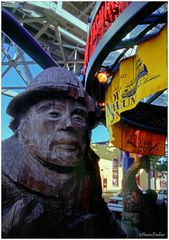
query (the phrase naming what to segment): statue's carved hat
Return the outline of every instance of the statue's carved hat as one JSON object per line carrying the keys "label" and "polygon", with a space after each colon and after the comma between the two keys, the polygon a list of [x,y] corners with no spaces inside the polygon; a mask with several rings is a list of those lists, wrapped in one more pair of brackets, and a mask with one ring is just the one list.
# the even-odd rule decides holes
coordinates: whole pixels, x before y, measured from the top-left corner
{"label": "statue's carved hat", "polygon": [[44,70],[36,76],[34,80],[30,82],[25,91],[19,94],[12,99],[7,108],[7,113],[13,117],[10,126],[12,130],[17,129],[21,115],[27,111],[31,106],[44,99],[57,98],[63,96],[67,96],[75,98],[75,99],[83,102],[86,106],[89,113],[95,113],[96,110],[94,100],[88,95],[79,79],[78,79],[74,73],[69,71],[64,68],[60,67],[51,67]]}

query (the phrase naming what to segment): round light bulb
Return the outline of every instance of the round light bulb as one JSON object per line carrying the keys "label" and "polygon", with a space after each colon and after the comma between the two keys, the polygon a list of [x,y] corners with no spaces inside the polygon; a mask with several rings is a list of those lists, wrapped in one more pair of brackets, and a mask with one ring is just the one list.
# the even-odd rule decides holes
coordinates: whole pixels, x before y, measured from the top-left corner
{"label": "round light bulb", "polygon": [[106,73],[102,72],[104,73],[98,73],[97,77],[100,83],[106,83],[108,79]]}

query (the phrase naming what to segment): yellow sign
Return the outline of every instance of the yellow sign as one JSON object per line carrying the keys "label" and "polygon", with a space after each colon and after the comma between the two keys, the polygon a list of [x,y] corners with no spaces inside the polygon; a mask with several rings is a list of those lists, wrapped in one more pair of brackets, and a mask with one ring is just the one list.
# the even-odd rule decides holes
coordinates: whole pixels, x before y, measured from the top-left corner
{"label": "yellow sign", "polygon": [[120,113],[129,110],[133,108],[137,105],[140,100],[150,95],[167,88],[167,29],[168,28],[164,27],[159,34],[152,38],[140,44],[137,49],[135,56],[121,61],[119,71],[115,75],[112,81],[107,90],[105,98],[106,108],[106,120],[107,126],[111,134],[111,125],[119,121],[120,121]]}

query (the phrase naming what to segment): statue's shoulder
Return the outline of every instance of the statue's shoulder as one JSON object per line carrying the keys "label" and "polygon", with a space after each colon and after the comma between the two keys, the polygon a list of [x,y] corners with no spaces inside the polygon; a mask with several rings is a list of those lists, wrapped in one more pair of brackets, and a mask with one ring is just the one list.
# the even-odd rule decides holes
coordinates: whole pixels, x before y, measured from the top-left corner
{"label": "statue's shoulder", "polygon": [[18,151],[20,143],[19,145],[19,142],[18,137],[14,135],[13,136],[3,141],[2,142],[2,161],[6,160],[5,161],[7,160],[5,159],[8,159],[13,156],[13,155],[16,151],[16,150]]}
{"label": "statue's shoulder", "polygon": [[19,141],[17,136],[15,135],[12,136],[2,141],[2,153],[10,150],[14,148],[13,147],[19,144]]}
{"label": "statue's shoulder", "polygon": [[100,159],[98,155],[94,152],[94,150],[90,148],[88,152],[86,164],[88,170],[91,174],[93,177],[96,173],[97,175],[99,171],[99,165],[98,163]]}
{"label": "statue's shoulder", "polygon": [[22,150],[21,152],[22,147],[17,136],[13,135],[13,136],[7,139],[2,142],[2,171],[13,180],[16,181],[18,177],[18,174],[20,167],[22,159]]}

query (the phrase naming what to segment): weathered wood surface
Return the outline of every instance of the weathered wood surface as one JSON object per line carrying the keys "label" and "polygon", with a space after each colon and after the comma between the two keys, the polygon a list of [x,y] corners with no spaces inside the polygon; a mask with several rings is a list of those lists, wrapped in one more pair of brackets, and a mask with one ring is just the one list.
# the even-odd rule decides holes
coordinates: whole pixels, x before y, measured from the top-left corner
{"label": "weathered wood surface", "polygon": [[[19,171],[17,171],[18,177],[14,177],[8,170],[6,163],[3,168],[2,179],[2,216],[2,225],[3,237],[25,238],[34,237],[32,238],[68,237],[66,238],[75,237],[99,237],[114,237],[125,236],[115,221],[111,219],[111,215],[104,201],[101,196],[102,192],[98,164],[98,158],[91,149],[86,157],[88,166],[85,172],[79,169],[78,176],[74,173],[64,174],[58,173],[39,164],[41,163],[33,163],[26,160],[21,148],[21,154],[17,153],[13,159],[13,165],[15,161],[22,162]],[[8,141],[3,144],[3,153],[8,153],[4,149],[9,147],[12,142]],[[10,141],[18,141],[18,138],[13,136]],[[8,161],[8,155],[6,154],[3,160]]]}
{"label": "weathered wood surface", "polygon": [[140,233],[144,231],[145,229],[144,225],[147,221],[147,219],[145,219],[145,207],[144,195],[143,193],[138,186],[136,182],[136,176],[140,169],[145,169],[147,172],[149,169],[149,162],[145,160],[139,159],[133,163],[125,174],[123,178],[123,184],[122,182],[123,192],[123,229],[127,235],[128,238],[140,238]]}
{"label": "weathered wood surface", "polygon": [[81,83],[74,74],[62,68],[58,68],[52,67],[43,71],[31,82],[26,91],[15,97],[8,106],[7,111],[14,118],[10,126],[15,132],[14,136],[3,142],[2,147],[2,183],[3,187],[2,196],[2,227],[3,237],[23,238],[36,237],[40,238],[77,237],[89,237],[124,236],[124,234],[111,218],[111,214],[108,209],[102,197],[101,182],[98,163],[99,158],[90,148],[90,143],[91,129],[95,121],[91,116],[95,116],[95,107],[93,99],[86,92]]}
{"label": "weathered wood surface", "polygon": [[[110,235],[116,237],[118,228],[114,229],[113,234],[110,229],[107,229],[108,222],[104,223],[111,217],[101,196],[101,189],[98,162],[98,157],[90,150],[91,154],[88,154],[88,160],[90,158],[88,171],[84,174],[84,170],[78,173],[79,177],[76,176],[74,172],[67,174],[60,174],[47,168],[42,166],[38,163],[30,162],[25,159],[22,150],[22,146],[20,146],[21,153],[18,151],[13,151],[15,154],[10,153],[12,166],[19,164],[18,171],[15,171],[15,175],[9,169],[7,164],[5,163],[3,167],[2,182],[3,189],[2,198],[2,223],[3,237],[47,237],[87,237],[98,237]],[[3,144],[3,153],[4,161],[7,161],[9,156],[5,148],[10,149],[11,142],[8,141]],[[18,143],[18,138],[14,136],[10,140]],[[85,185],[83,188],[84,180],[86,178]],[[86,192],[86,188],[88,189],[88,193]],[[87,179],[85,176],[87,172]],[[119,232],[118,235],[123,234]]]}
{"label": "weathered wood surface", "polygon": [[133,163],[127,172],[127,173],[124,174],[122,188],[123,186],[123,192],[124,204],[123,209],[124,215],[126,212],[141,213],[142,211],[142,198],[143,194],[141,190],[139,188],[136,182],[136,176],[138,172],[143,166],[141,161],[137,161]]}

